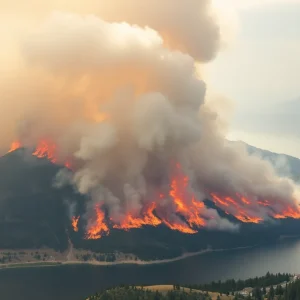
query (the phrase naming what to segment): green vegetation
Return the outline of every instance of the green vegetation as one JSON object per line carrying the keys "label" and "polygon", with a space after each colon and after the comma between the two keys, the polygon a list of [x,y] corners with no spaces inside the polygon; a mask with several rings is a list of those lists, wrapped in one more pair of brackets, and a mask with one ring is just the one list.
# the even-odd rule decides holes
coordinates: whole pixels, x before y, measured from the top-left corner
{"label": "green vegetation", "polygon": [[[266,299],[269,300],[299,300],[300,298],[300,279],[295,281],[287,284],[283,286],[278,285],[275,289],[272,285],[268,291],[257,287],[253,290],[251,297],[250,295],[245,299],[262,300]],[[236,296],[237,299],[244,299],[245,297],[240,296]]]}
{"label": "green vegetation", "polygon": [[90,297],[85,300],[203,300],[210,299],[210,297],[204,294],[197,292],[187,292],[174,289],[165,293],[161,293],[157,291],[150,291],[145,288],[141,288],[126,286],[117,287],[112,289],[107,290],[103,292]]}
{"label": "green vegetation", "polygon": [[[266,276],[252,278],[242,281],[240,280],[235,282],[235,288],[230,292],[228,291],[229,287],[233,287],[233,280],[229,280],[225,282],[214,282],[204,285],[195,285],[185,288],[177,284],[172,286],[154,286],[150,287],[122,286],[109,289],[90,297],[86,298],[86,300],[124,300],[128,299],[141,300],[211,300],[268,300],[300,300],[300,280],[290,281],[292,275],[286,274],[273,274],[267,273]],[[226,292],[222,291],[227,288]],[[253,284],[253,288],[249,287]],[[247,285],[247,289],[243,288]]]}
{"label": "green vegetation", "polygon": [[217,292],[225,294],[234,291],[240,291],[248,287],[258,287],[262,288],[273,285],[277,285],[283,282],[288,282],[292,275],[286,273],[282,274],[281,273],[275,274],[271,274],[268,272],[265,276],[252,278],[245,280],[237,280],[231,279],[224,282],[219,281],[214,283],[214,281],[209,284],[189,285],[190,288],[195,289],[206,291]]}

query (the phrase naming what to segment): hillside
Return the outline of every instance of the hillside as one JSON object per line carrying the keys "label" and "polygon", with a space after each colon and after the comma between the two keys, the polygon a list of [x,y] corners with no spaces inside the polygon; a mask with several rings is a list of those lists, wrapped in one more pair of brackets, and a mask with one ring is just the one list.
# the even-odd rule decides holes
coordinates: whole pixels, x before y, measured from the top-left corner
{"label": "hillside", "polygon": [[118,287],[104,291],[93,296],[86,298],[86,300],[99,300],[112,299],[119,300],[128,299],[128,300],[132,299],[137,300],[135,299],[154,300],[203,300],[210,299],[210,297],[203,294],[198,291],[180,290],[175,290],[169,289],[165,291],[157,291],[159,290],[154,291],[150,289],[146,288],[142,288],[130,287],[126,286],[124,287]]}
{"label": "hillside", "polygon": [[[232,216],[227,215],[219,209],[219,214],[240,225],[240,232],[225,232],[203,229],[196,234],[190,235],[171,230],[164,225],[157,227],[148,227],[126,231],[111,229],[110,235],[97,240],[88,240],[84,239],[86,221],[82,218],[79,223],[79,232],[73,232],[70,220],[70,203],[77,203],[77,213],[83,213],[85,209],[84,204],[84,197],[74,191],[73,186],[67,186],[62,189],[58,189],[53,186],[53,179],[61,167],[53,164],[45,159],[40,159],[27,154],[24,149],[19,149],[0,158],[0,249],[35,249],[46,247],[61,251],[65,251],[68,247],[69,237],[75,248],[86,249],[102,253],[110,253],[116,251],[135,254],[140,258],[145,260],[160,259],[175,257],[187,252],[195,252],[209,247],[216,248],[230,248],[247,246],[276,240],[280,235],[293,234],[298,234],[300,227],[300,221],[289,219],[278,221],[274,224],[262,224],[258,225],[241,223]],[[207,199],[206,205],[211,207],[215,205]]]}
{"label": "hillside", "polygon": [[[87,298],[85,300],[127,299],[162,300],[237,300],[241,299],[256,300],[270,299],[275,300],[299,300],[300,296],[300,283],[299,279],[295,279],[288,274],[273,274],[267,273],[266,276],[259,278],[250,278],[245,281],[238,280],[240,281],[229,280],[222,284],[228,288],[233,281],[234,283],[234,289],[224,292],[215,287],[221,284],[221,282],[213,282],[205,286],[198,286],[184,287],[177,284],[173,285],[161,285],[141,287],[129,286],[121,286],[108,289]],[[248,283],[253,283],[252,287],[248,287],[243,289],[239,289],[239,285],[247,282]],[[214,287],[218,291],[213,292],[210,290],[204,288],[209,288]]]}
{"label": "hillside", "polygon": [[277,172],[280,176],[285,176],[289,177],[298,182],[300,179],[300,159],[297,158],[289,155],[276,153],[249,145],[243,142],[233,142],[236,143],[240,143],[244,145],[250,155],[255,155],[271,163],[274,167]]}

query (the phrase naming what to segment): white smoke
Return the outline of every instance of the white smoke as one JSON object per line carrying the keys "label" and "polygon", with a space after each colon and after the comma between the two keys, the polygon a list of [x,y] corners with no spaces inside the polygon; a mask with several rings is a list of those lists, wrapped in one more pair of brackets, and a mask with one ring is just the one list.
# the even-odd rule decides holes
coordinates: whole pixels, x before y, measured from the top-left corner
{"label": "white smoke", "polygon": [[[234,148],[226,143],[218,117],[205,102],[206,86],[197,74],[196,63],[208,61],[216,56],[221,43],[220,30],[213,16],[209,1],[185,0],[146,1],[130,0],[115,0],[106,6],[90,1],[85,6],[76,2],[48,3],[44,6],[38,5],[38,14],[33,17],[30,12],[21,15],[18,21],[27,20],[18,49],[22,63],[11,78],[1,77],[0,86],[3,92],[0,125],[11,133],[1,139],[3,144],[9,139],[19,138],[25,146],[33,147],[41,138],[51,140],[57,145],[59,162],[71,157],[76,163],[75,174],[70,178],[80,193],[90,195],[91,201],[87,203],[88,214],[96,203],[106,206],[111,220],[119,222],[129,213],[139,217],[147,203],[156,202],[158,214],[167,216],[168,220],[179,220],[174,203],[168,198],[173,165],[179,163],[190,179],[189,189],[197,191],[199,202],[209,197],[212,192],[234,198],[237,193],[248,198],[252,203],[245,205],[240,198],[235,201],[251,216],[258,216],[265,220],[271,215],[283,212],[287,205],[297,209],[295,201],[296,187],[291,181],[277,177],[271,167],[257,158],[249,157],[243,149]],[[207,222],[208,228],[236,230],[236,226],[221,218],[215,210],[203,208],[201,215]],[[273,207],[260,207],[257,202],[267,199]],[[227,208],[228,212],[237,215],[237,205]],[[192,199],[184,199],[189,207]],[[158,197],[162,190],[164,198]],[[62,181],[61,172],[57,179]],[[59,11],[49,14],[54,9]]]}

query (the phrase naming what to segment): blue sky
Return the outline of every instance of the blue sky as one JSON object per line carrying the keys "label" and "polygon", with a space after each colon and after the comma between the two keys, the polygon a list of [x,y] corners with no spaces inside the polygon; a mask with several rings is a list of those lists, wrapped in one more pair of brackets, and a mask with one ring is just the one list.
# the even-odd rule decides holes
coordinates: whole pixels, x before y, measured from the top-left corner
{"label": "blue sky", "polygon": [[238,19],[237,32],[234,41],[223,50],[216,60],[205,68],[205,77],[208,82],[209,89],[219,93],[232,100],[235,104],[234,117],[231,121],[230,138],[243,140],[256,146],[278,152],[283,152],[300,158],[300,27],[300,1],[296,0],[284,1],[269,0],[265,5],[259,4],[248,7],[243,6],[247,1],[239,0],[236,11]]}

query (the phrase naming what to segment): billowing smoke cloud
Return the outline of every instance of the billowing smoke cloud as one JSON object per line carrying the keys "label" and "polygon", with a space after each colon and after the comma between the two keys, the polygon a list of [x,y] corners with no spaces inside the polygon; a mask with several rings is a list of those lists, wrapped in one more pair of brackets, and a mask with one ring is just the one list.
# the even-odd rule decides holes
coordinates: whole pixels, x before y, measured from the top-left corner
{"label": "billowing smoke cloud", "polygon": [[[87,215],[96,214],[93,208],[97,207],[97,219],[104,219],[99,209],[105,209],[111,222],[118,228],[128,228],[136,223],[157,225],[164,222],[170,228],[192,233],[200,226],[216,229],[236,230],[237,226],[220,217],[216,210],[206,208],[202,200],[210,198],[227,213],[245,222],[257,222],[273,217],[300,216],[295,199],[296,188],[291,181],[277,177],[270,165],[254,157],[249,157],[243,149],[234,148],[226,143],[220,127],[218,117],[205,103],[206,85],[197,75],[196,62],[207,62],[216,55],[220,44],[220,31],[212,16],[210,1],[186,1],[114,1],[102,7],[90,0],[84,7],[77,3],[61,2],[38,7],[38,11],[34,17],[29,12],[18,20],[27,20],[26,35],[22,35],[17,52],[22,61],[11,77],[1,77],[2,105],[0,124],[8,133],[1,142],[19,140],[22,145],[33,147],[41,142],[56,146],[51,148],[59,162],[71,161],[75,173],[70,176],[59,173],[57,181],[71,180],[80,193],[88,195],[91,200],[87,202]],[[52,9],[61,10],[48,14]]]}

